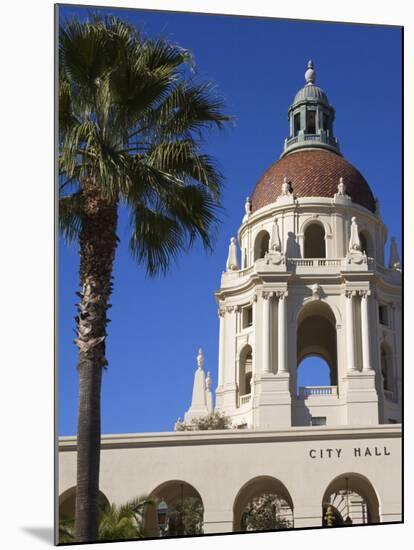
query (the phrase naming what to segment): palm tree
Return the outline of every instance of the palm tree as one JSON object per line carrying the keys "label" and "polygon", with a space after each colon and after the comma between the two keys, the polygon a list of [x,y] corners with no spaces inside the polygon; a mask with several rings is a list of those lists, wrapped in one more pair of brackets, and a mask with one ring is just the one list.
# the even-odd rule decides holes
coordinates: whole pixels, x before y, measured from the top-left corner
{"label": "palm tree", "polygon": [[[156,505],[157,501],[153,497],[141,496],[133,499],[121,505],[109,504],[100,510],[99,517],[98,540],[101,541],[144,538],[144,523],[143,516],[147,506]],[[74,542],[74,519],[66,516],[61,516],[59,520],[59,544],[66,544]]]}
{"label": "palm tree", "polygon": [[172,259],[182,250],[187,250],[198,236],[207,249],[212,247],[212,231],[216,223],[222,177],[211,157],[201,152],[201,142],[206,130],[213,127],[222,128],[230,119],[222,113],[223,104],[211,84],[197,82],[190,52],[163,39],[151,40],[120,19],[94,17],[88,22],[70,20],[59,28],[59,226],[65,240],[79,242],[80,264],[80,284],[76,343],[79,349],[79,397],[77,454],[76,541],[83,542],[96,540],[98,531],[98,508],[97,504],[100,457],[100,401],[102,369],[106,367],[105,345],[108,307],[112,288],[112,271],[117,243],[118,210],[121,205],[128,209],[131,220],[130,251],[137,262],[144,265],[149,276],[167,272]]}
{"label": "palm tree", "polygon": [[144,538],[144,526],[143,516],[147,506],[157,504],[156,500],[150,497],[138,497],[119,506],[113,504],[105,508],[100,514],[99,529],[99,540],[103,541],[140,538]]}

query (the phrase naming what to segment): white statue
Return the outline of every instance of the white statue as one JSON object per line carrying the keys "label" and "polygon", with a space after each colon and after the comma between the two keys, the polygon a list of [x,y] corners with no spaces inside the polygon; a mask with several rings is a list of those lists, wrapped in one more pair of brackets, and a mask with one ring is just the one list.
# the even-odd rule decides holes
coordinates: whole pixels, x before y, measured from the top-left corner
{"label": "white statue", "polygon": [[341,176],[339,182],[338,186],[338,190],[337,195],[340,196],[346,196],[346,187],[342,177]]}
{"label": "white statue", "polygon": [[228,272],[229,271],[239,270],[239,268],[237,256],[237,249],[236,240],[233,236],[230,240],[230,242],[228,256],[226,264],[226,268]]}
{"label": "white statue", "polygon": [[391,239],[390,249],[389,268],[397,271],[401,271],[401,264],[400,257],[399,257],[397,245],[395,236],[394,238],[393,236]]}
{"label": "white statue", "polygon": [[356,218],[352,216],[351,223],[350,237],[349,246],[349,250],[350,252],[361,251],[361,246],[358,229],[358,226],[356,222]]}
{"label": "white statue", "polygon": [[203,348],[199,348],[197,358],[197,364],[199,369],[202,369],[204,364],[204,357],[202,349]]}
{"label": "white statue", "polygon": [[312,292],[312,296],[314,300],[318,300],[321,298],[322,288],[316,283],[314,283],[311,288]]}
{"label": "white statue", "polygon": [[209,391],[210,391],[211,385],[211,379],[210,372],[208,372],[206,378],[205,382],[206,384],[206,390]]}
{"label": "white statue", "polygon": [[293,191],[293,189],[291,183],[287,181],[287,177],[285,175],[284,180],[281,189],[281,195],[283,196],[287,196],[292,195]]}
{"label": "white statue", "polygon": [[279,252],[281,252],[281,242],[279,233],[278,222],[276,216],[274,219],[274,223],[272,227],[271,244],[271,250]]}
{"label": "white statue", "polygon": [[250,197],[247,197],[245,203],[245,211],[247,218],[250,215],[252,206]]}

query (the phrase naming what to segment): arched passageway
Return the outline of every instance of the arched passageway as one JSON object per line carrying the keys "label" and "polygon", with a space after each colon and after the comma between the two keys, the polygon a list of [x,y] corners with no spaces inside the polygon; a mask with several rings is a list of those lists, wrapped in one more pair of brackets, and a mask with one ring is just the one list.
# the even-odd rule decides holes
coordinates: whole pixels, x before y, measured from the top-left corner
{"label": "arched passageway", "polygon": [[258,531],[272,529],[281,529],[292,528],[294,523],[293,514],[293,504],[292,499],[285,485],[279,480],[270,476],[259,476],[248,481],[240,490],[235,499],[233,509],[233,531],[237,532],[244,531]]}
{"label": "arched passageway", "polygon": [[333,480],[327,488],[323,496],[322,503],[322,524],[325,526],[348,525],[354,525],[380,523],[379,506],[379,501],[375,490],[371,483],[365,476],[355,473],[344,473]]}
{"label": "arched passageway", "polygon": [[310,223],[306,228],[304,232],[304,258],[326,258],[325,230],[322,224],[316,222],[314,223]]}
{"label": "arched passageway", "polygon": [[198,491],[190,484],[182,480],[171,480],[163,483],[151,491],[150,495],[156,499],[158,505],[148,507],[144,516],[144,529],[146,537],[151,537],[200,534],[203,532],[203,519],[204,509],[202,499]]}
{"label": "arched passageway", "polygon": [[265,230],[261,230],[257,235],[255,239],[254,246],[254,261],[265,257],[265,255],[269,250],[270,234]]}
{"label": "arched passageway", "polygon": [[[73,519],[75,516],[76,490],[76,487],[71,487],[62,493],[59,497],[59,518]],[[100,508],[102,509],[109,505],[109,502],[106,496],[101,492],[99,492],[98,499],[98,503]]]}

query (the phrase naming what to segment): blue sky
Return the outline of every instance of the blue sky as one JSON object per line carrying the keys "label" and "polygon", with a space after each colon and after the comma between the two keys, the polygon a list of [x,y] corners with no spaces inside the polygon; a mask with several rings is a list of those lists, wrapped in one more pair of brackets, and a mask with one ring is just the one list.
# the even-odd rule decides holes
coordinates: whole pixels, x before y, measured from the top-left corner
{"label": "blue sky", "polygon": [[[146,279],[144,268],[135,264],[128,254],[128,224],[125,212],[121,211],[119,233],[120,240],[114,270],[114,288],[107,346],[109,366],[102,379],[102,433],[108,433],[170,430],[189,405],[198,347],[202,346],[205,356],[205,369],[211,371],[214,389],[217,383],[218,331],[217,308],[213,293],[219,286],[221,272],[225,267],[229,238],[237,233],[244,211],[244,202],[267,167],[279,157],[287,131],[287,110],[296,92],[304,83],[304,74],[308,58],[314,60],[318,84],[324,89],[336,111],[335,129],[344,157],[361,171],[380,200],[382,215],[390,233],[401,243],[401,34],[400,28],[347,24],[321,23],[255,18],[183,14],[134,10],[104,9],[101,13],[111,13],[123,17],[152,36],[164,36],[193,51],[200,78],[214,81],[226,102],[226,111],[235,117],[235,125],[223,133],[208,134],[205,149],[216,157],[225,176],[222,222],[213,253],[207,254],[198,243],[186,254],[182,254],[166,278]],[[76,434],[78,388],[77,349],[73,343],[78,283],[78,248],[59,243],[59,434]],[[301,369],[301,384],[323,383],[325,374],[319,363],[313,363],[312,378],[309,369]],[[61,5],[60,16],[86,18],[89,9]]]}

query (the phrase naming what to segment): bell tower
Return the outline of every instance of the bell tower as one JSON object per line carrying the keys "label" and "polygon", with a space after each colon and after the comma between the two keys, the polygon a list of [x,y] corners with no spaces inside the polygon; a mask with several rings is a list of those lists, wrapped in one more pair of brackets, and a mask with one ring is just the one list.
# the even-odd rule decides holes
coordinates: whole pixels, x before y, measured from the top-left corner
{"label": "bell tower", "polygon": [[[342,156],[333,129],[335,111],[323,90],[315,85],[316,73],[310,60],[305,75],[306,85],[297,92],[288,111],[289,132],[280,158],[267,169],[246,201],[244,216],[236,238],[231,238],[226,266],[216,296],[220,321],[218,384],[216,392],[216,409],[231,417],[233,424],[265,429],[312,425],[373,425],[401,421],[401,268],[395,239],[391,239],[390,265],[384,266],[384,248],[388,233],[380,214],[379,205],[363,175]],[[330,385],[297,386],[297,368],[309,356],[321,357],[329,366]]]}
{"label": "bell tower", "polygon": [[334,137],[333,127],[335,112],[334,108],[330,105],[327,97],[325,93],[319,86],[315,85],[316,75],[312,61],[309,60],[305,76],[306,85],[298,91],[288,112],[289,126],[289,135],[285,140],[284,148],[282,157],[292,151],[306,147],[321,148],[335,152],[339,154],[339,145],[338,140]]}

